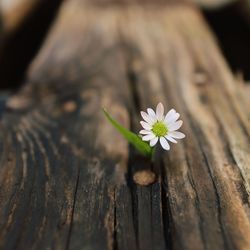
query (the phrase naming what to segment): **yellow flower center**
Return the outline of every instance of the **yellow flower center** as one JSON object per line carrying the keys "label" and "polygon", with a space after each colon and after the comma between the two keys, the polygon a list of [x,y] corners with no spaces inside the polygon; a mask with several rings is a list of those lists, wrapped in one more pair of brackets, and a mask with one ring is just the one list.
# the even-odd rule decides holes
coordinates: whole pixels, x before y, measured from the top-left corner
{"label": "yellow flower center", "polygon": [[168,129],[164,122],[157,122],[153,125],[152,130],[152,132],[158,137],[164,136],[167,135],[168,131]]}

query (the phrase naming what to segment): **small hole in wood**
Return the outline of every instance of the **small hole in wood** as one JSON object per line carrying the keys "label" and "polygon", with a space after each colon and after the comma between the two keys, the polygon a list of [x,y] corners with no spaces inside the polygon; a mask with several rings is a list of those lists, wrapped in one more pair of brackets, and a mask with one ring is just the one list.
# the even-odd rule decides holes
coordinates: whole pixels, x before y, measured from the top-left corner
{"label": "small hole in wood", "polygon": [[63,106],[64,111],[68,113],[74,112],[76,110],[77,106],[76,102],[72,101],[68,101],[64,103]]}
{"label": "small hole in wood", "polygon": [[154,183],[156,180],[156,174],[150,170],[142,170],[137,172],[133,175],[133,179],[136,184],[143,186],[147,186]]}
{"label": "small hole in wood", "polygon": [[194,74],[194,83],[199,86],[201,86],[205,85],[208,81],[208,77],[206,73],[202,71],[196,71]]}

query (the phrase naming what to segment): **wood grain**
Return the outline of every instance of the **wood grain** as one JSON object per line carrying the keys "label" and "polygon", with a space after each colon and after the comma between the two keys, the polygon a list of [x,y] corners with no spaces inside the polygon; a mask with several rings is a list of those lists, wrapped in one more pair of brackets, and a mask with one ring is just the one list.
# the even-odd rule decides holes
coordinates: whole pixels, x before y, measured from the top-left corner
{"label": "wood grain", "polygon": [[[174,106],[184,115],[185,129],[187,136],[186,143],[177,145],[170,154],[163,158],[163,166],[166,176],[164,180],[168,189],[169,204],[174,228],[173,237],[180,240],[173,241],[177,249],[230,249],[247,249],[249,245],[249,220],[248,216],[249,172],[249,146],[249,137],[246,133],[249,129],[249,121],[246,121],[250,113],[244,109],[243,99],[235,97],[239,94],[231,76],[215,45],[210,33],[204,27],[201,18],[192,11],[176,8],[175,11],[165,13],[160,11],[157,16],[162,22],[154,22],[154,17],[149,11],[145,22],[143,16],[145,12],[137,18],[140,28],[136,28],[131,17],[128,21],[126,33],[130,32],[127,41],[134,41],[134,47],[139,48],[131,63],[135,73],[137,81],[139,97],[143,109],[157,103],[159,99],[164,101],[166,105],[170,107]],[[245,121],[240,118],[240,113],[244,113]],[[241,225],[241,232],[236,226]],[[245,239],[244,232],[248,232]],[[191,241],[193,244],[184,244]],[[243,110],[239,109],[240,103]]]}
{"label": "wood grain", "polygon": [[[0,138],[0,249],[139,249],[143,250],[162,249],[237,249],[248,250],[250,243],[249,195],[250,189],[250,113],[242,88],[238,88],[236,81],[224,60],[214,38],[197,9],[185,4],[167,4],[160,7],[138,4],[123,6],[91,6],[76,0],[71,0],[64,3],[49,35],[29,69],[24,88],[16,95],[8,99],[1,123]],[[137,154],[110,125],[100,111],[103,106],[120,122],[135,131],[139,131],[139,111],[156,105],[161,100],[167,109],[176,108],[181,114],[184,121],[183,130],[187,136],[185,140],[171,147],[171,152],[158,151],[154,166]],[[156,182],[147,187],[136,185],[133,181],[133,175],[141,169],[152,169],[157,175]]]}

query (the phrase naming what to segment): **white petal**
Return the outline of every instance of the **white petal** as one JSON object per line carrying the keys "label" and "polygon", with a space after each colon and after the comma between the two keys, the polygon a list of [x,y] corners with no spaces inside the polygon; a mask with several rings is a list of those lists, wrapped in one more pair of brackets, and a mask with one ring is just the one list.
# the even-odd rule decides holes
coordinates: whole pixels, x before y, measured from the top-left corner
{"label": "white petal", "polygon": [[143,134],[151,134],[153,132],[150,130],[142,130],[138,133]]}
{"label": "white petal", "polygon": [[144,120],[151,125],[152,125],[154,121],[153,122],[153,118],[152,120],[151,118],[146,112],[142,111],[141,111],[141,115]]}
{"label": "white petal", "polygon": [[156,108],[156,116],[158,120],[159,121],[163,120],[164,111],[164,107],[162,103],[159,103]]}
{"label": "white petal", "polygon": [[165,135],[165,138],[173,143],[177,143],[177,141],[173,138],[171,136],[167,135],[166,137]]}
{"label": "white petal", "polygon": [[147,111],[150,117],[153,121],[156,121],[157,119],[156,114],[153,109],[149,108],[148,107]]}
{"label": "white petal", "polygon": [[175,113],[172,115],[167,119],[165,117],[165,122],[170,125],[172,123],[176,121],[177,121],[177,120],[180,116],[180,114],[179,113]]}
{"label": "white petal", "polygon": [[143,121],[140,122],[140,123],[144,129],[148,130],[152,129],[151,125]]}
{"label": "white petal", "polygon": [[156,137],[155,134],[151,133],[151,134],[146,135],[142,137],[142,140],[145,141],[149,141],[155,138]]}
{"label": "white petal", "polygon": [[173,131],[177,130],[182,126],[183,122],[184,121],[180,120],[176,122],[169,125],[168,126],[169,131]]}
{"label": "white petal", "polygon": [[158,141],[158,137],[153,138],[155,139],[150,140],[150,145],[151,147],[155,146]]}
{"label": "white petal", "polygon": [[168,121],[168,119],[174,115],[175,115],[176,111],[173,109],[171,109],[166,115],[164,120],[167,121]]}
{"label": "white petal", "polygon": [[172,137],[177,139],[181,139],[185,138],[185,134],[182,133],[177,131],[173,131],[168,134],[168,135]]}
{"label": "white petal", "polygon": [[164,137],[160,137],[160,143],[163,148],[163,149],[168,150],[170,149],[170,146],[166,139]]}

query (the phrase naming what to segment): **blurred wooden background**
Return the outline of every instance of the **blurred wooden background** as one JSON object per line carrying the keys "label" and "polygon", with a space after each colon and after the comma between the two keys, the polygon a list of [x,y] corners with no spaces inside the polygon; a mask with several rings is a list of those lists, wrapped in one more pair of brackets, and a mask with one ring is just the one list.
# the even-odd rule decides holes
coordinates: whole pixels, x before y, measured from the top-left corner
{"label": "blurred wooden background", "polygon": [[[164,249],[193,250],[250,249],[250,124],[249,55],[250,30],[248,1],[213,0],[180,1],[126,0],[69,0],[65,1],[19,0],[2,0],[0,4],[1,12],[0,55],[0,151],[0,249],[84,249],[88,250],[121,249],[159,250]],[[101,112],[101,107],[106,107],[111,114],[125,126],[139,132],[139,111],[154,106],[161,101],[169,109],[173,107],[181,114],[184,121],[183,132],[187,135],[186,139],[171,148],[170,152],[159,151],[154,166],[138,155],[108,123]],[[157,175],[155,182],[148,186],[141,186],[133,181],[133,176],[138,170],[151,168]],[[225,25],[233,17],[233,21]]]}

